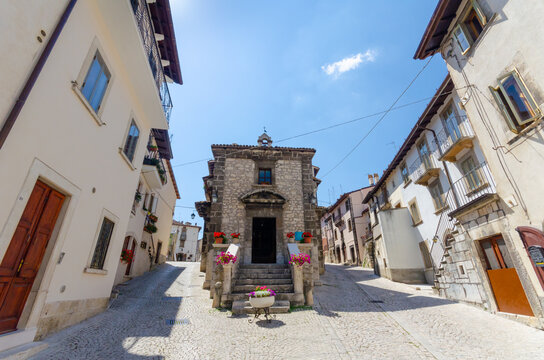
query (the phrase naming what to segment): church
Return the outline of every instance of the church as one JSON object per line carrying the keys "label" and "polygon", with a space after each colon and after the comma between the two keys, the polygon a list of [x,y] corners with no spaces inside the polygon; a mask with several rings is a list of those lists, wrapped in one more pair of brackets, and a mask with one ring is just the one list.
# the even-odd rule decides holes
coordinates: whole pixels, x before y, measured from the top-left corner
{"label": "church", "polygon": [[[279,269],[289,269],[289,256],[288,243],[293,243],[294,239],[286,235],[291,232],[310,232],[313,237],[311,246],[308,250],[312,258],[312,277],[315,283],[319,283],[319,274],[323,272],[323,257],[319,219],[323,208],[317,206],[317,190],[320,180],[315,177],[320,169],[311,163],[316,149],[272,146],[272,138],[265,132],[258,138],[257,145],[211,145],[214,160],[208,162],[209,174],[203,178],[206,200],[195,204],[200,216],[205,219],[202,249],[201,271],[207,272],[204,288],[209,288],[213,280],[213,268],[215,267],[214,232],[222,232],[227,234],[228,242],[238,245],[238,277],[245,273],[244,282],[235,277],[233,281],[232,293],[243,293],[248,279],[271,278],[271,276],[260,276],[263,272],[280,273]],[[286,299],[293,290],[291,282],[275,280],[272,284],[260,283],[255,285],[268,285],[279,290],[280,296],[283,290]],[[239,238],[231,238],[231,233],[239,233]],[[274,286],[274,282],[280,283]]]}

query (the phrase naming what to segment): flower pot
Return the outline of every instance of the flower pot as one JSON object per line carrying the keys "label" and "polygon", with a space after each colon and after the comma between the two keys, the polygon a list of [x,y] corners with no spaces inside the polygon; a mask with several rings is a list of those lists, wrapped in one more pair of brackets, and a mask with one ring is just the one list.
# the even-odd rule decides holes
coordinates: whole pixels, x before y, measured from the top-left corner
{"label": "flower pot", "polygon": [[305,237],[304,239],[304,243],[311,243],[312,237]]}
{"label": "flower pot", "polygon": [[275,296],[269,296],[265,297],[250,297],[249,299],[250,305],[254,308],[263,308],[270,307],[274,304],[275,300]]}
{"label": "flower pot", "polygon": [[215,240],[215,244],[222,244],[223,242],[223,238],[219,237],[216,237]]}

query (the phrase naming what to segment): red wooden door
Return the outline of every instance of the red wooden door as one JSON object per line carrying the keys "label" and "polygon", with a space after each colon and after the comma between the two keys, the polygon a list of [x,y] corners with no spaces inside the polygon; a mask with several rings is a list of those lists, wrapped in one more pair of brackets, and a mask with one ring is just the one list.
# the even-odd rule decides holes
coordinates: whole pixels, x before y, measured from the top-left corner
{"label": "red wooden door", "polygon": [[8,248],[0,264],[0,333],[16,330],[17,324],[38,271],[61,208],[65,197],[38,180],[33,190]]}
{"label": "red wooden door", "polygon": [[487,266],[487,272],[499,311],[530,316],[534,316],[522,285],[516,270],[513,264],[505,243],[501,235],[489,239],[481,240],[480,245],[484,253]]}
{"label": "red wooden door", "polygon": [[537,275],[541,284],[541,285],[544,290],[544,264],[542,264],[541,259],[536,259],[534,255],[532,256],[529,249],[536,251],[537,258],[539,251],[542,255],[542,250],[544,247],[544,233],[537,229],[530,227],[524,227],[517,227],[516,230],[519,233],[526,250],[531,260],[533,268]]}
{"label": "red wooden door", "polygon": [[[133,256],[133,257],[132,261],[128,263],[126,268],[125,275],[125,276],[129,276],[130,274],[131,266],[135,259],[135,258],[136,241],[133,239],[132,239],[132,245],[131,249]],[[127,247],[128,249],[128,245],[127,243]],[[127,238],[131,239],[130,237]]]}

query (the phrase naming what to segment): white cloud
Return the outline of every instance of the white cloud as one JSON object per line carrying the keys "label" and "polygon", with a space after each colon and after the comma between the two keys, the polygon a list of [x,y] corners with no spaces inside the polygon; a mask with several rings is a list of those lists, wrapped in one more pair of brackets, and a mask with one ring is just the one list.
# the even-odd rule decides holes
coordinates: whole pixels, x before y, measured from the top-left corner
{"label": "white cloud", "polygon": [[341,60],[330,64],[324,65],[321,68],[327,75],[337,77],[341,74],[348,71],[355,69],[364,63],[370,62],[374,62],[377,56],[377,52],[369,49],[364,53],[359,53],[350,57],[345,58]]}

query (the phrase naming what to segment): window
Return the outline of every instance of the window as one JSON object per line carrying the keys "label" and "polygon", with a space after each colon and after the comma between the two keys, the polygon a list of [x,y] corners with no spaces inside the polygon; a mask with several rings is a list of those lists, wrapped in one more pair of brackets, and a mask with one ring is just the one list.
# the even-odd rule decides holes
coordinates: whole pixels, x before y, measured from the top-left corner
{"label": "window", "polygon": [[352,230],[352,224],[351,219],[348,219],[348,231],[351,232]]}
{"label": "window", "polygon": [[151,194],[149,199],[149,203],[147,205],[147,209],[150,213],[155,214],[157,206],[158,201],[158,197],[157,197],[153,194]]}
{"label": "window", "polygon": [[405,162],[404,161],[401,165],[401,172],[402,178],[404,182],[404,184],[408,184],[410,181],[408,170],[407,166]]}
{"label": "window", "polygon": [[337,240],[338,240],[337,230],[335,228],[334,233],[334,239]]}
{"label": "window", "polygon": [[480,35],[486,23],[486,19],[481,9],[476,1],[472,0],[469,7],[463,13],[457,26],[454,30],[453,33],[463,53],[465,53],[476,41]]}
{"label": "window", "polygon": [[98,52],[96,52],[81,88],[81,92],[87,100],[96,113],[100,107],[102,100],[111,76],[102,58]]}
{"label": "window", "polygon": [[414,227],[415,226],[416,226],[423,222],[422,221],[421,218],[416,199],[415,198],[410,202],[409,203],[409,208],[412,218]]}
{"label": "window", "polygon": [[446,133],[451,144],[453,144],[459,140],[462,136],[461,131],[459,125],[459,118],[454,107],[453,103],[450,103],[441,114],[442,119]]}
{"label": "window", "polygon": [[445,198],[441,184],[439,180],[437,180],[429,186],[429,190],[431,194],[433,200],[434,206],[436,211],[443,209],[446,205]]}
{"label": "window", "polygon": [[505,77],[499,80],[499,85],[495,88],[491,88],[494,97],[507,121],[508,125],[513,132],[519,132],[529,123],[535,120],[541,114],[528,90],[525,86],[520,76],[517,71],[513,71]]}
{"label": "window", "polygon": [[185,227],[183,227],[180,236],[180,247],[184,247],[186,239],[187,239],[187,228]]}
{"label": "window", "polygon": [[142,209],[145,211],[149,210],[148,209],[148,206],[149,194],[150,193],[146,192],[144,198]]}
{"label": "window", "polygon": [[271,169],[259,169],[259,171],[258,184],[262,184],[271,185],[272,182],[271,177]]}
{"label": "window", "polygon": [[345,205],[346,212],[349,212],[351,207],[350,199],[349,196],[346,200]]}
{"label": "window", "polygon": [[464,178],[463,176],[465,186],[468,192],[476,190],[483,185],[483,180],[480,174],[479,168],[477,166],[472,156],[470,156],[461,162],[461,168]]}
{"label": "window", "polygon": [[424,138],[417,146],[417,147],[421,162],[424,164],[425,169],[429,169],[433,167],[432,164],[430,156],[430,152],[429,147],[425,139]]}
{"label": "window", "polygon": [[123,148],[123,152],[128,159],[132,162],[133,160],[139,136],[139,130],[136,124],[135,124],[134,120],[131,120],[131,124],[126,138],[124,147]]}
{"label": "window", "polygon": [[103,269],[105,259],[114,227],[114,222],[104,217],[98,238],[93,256],[91,262],[90,267],[94,269]]}

